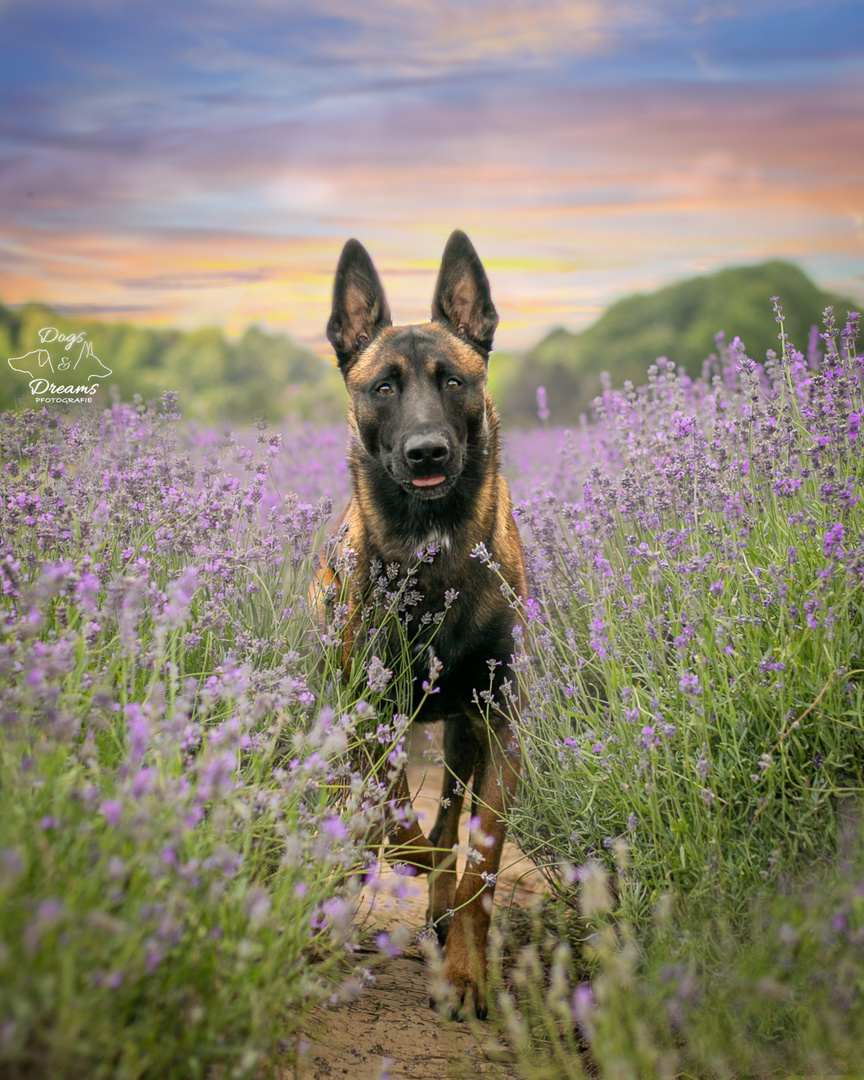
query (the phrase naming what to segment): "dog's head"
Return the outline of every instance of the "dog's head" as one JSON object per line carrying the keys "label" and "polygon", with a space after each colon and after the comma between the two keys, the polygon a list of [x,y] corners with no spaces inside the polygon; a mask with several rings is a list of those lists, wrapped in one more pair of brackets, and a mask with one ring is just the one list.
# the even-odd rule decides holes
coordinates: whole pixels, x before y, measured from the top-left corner
{"label": "dog's head", "polygon": [[423,500],[439,499],[451,491],[464,469],[472,447],[481,440],[487,425],[486,381],[488,358],[498,317],[491,300],[488,279],[474,248],[465,234],[455,230],[446,244],[433,299],[431,323],[393,328],[389,307],[380,280],[366,249],[356,240],[346,242],[336,271],[332,312],[326,328],[349,392],[357,435],[364,450],[404,492]]}

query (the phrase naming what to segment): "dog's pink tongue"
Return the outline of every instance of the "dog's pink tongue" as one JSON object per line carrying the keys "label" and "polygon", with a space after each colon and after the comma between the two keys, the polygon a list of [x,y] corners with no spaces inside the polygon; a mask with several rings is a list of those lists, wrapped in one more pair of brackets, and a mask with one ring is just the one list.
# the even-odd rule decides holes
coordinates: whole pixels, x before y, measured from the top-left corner
{"label": "dog's pink tongue", "polygon": [[444,482],[446,476],[440,475],[442,476],[436,476],[421,478],[416,478],[412,479],[412,484],[415,486],[434,486]]}

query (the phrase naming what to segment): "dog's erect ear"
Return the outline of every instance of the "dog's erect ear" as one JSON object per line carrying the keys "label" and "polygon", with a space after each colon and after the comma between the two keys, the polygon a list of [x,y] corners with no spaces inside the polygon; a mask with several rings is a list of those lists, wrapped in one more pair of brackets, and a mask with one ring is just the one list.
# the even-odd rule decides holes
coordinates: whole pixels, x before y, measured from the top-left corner
{"label": "dog's erect ear", "polygon": [[340,369],[344,373],[359,353],[381,329],[392,323],[390,310],[377,273],[366,249],[354,238],[345,244],[337,267],[333,292],[333,308],[327,324],[326,334],[336,353]]}
{"label": "dog's erect ear", "polygon": [[462,231],[456,230],[451,235],[445,247],[432,304],[432,320],[446,322],[454,332],[488,357],[499,318],[491,299],[489,284],[484,268],[471,242]]}

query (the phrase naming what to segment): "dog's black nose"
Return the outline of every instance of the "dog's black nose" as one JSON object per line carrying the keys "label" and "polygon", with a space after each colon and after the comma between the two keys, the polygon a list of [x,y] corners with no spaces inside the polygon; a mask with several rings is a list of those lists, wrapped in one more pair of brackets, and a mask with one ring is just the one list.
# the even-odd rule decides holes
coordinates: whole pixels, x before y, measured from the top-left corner
{"label": "dog's black nose", "polygon": [[410,437],[406,441],[404,447],[405,458],[413,470],[433,466],[439,467],[444,465],[450,457],[450,449],[446,438],[440,434],[428,434]]}

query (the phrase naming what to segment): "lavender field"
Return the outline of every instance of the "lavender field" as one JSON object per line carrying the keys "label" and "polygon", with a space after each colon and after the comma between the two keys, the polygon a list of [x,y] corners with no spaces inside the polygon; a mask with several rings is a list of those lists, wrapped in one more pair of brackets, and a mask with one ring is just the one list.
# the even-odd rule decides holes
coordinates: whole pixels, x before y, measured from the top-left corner
{"label": "lavender field", "polygon": [[[527,633],[513,645],[527,700],[521,727],[525,773],[509,832],[546,873],[559,903],[496,986],[497,1015],[526,1078],[587,1076],[586,1048],[600,1076],[721,1076],[852,1067],[864,1034],[864,861],[856,841],[864,776],[862,426],[864,358],[856,349],[857,318],[813,332],[803,352],[785,338],[779,306],[777,355],[750,359],[742,342],[721,338],[697,381],[656,362],[643,387],[604,392],[595,417],[574,431],[509,432],[503,457],[528,555],[530,596],[522,598]],[[376,857],[367,839],[388,813],[386,778],[403,759],[406,725],[370,651],[348,685],[338,679],[339,625],[319,634],[304,594],[331,513],[348,492],[343,428],[225,434],[183,425],[173,393],[157,404],[128,403],[64,416],[45,411],[0,416],[0,1075],[12,1077],[245,1077],[291,1062],[308,1011],[319,1002],[362,993],[377,963],[353,921],[359,884]]]}

